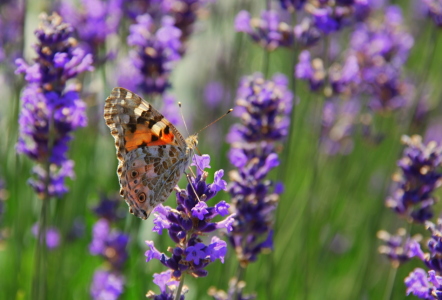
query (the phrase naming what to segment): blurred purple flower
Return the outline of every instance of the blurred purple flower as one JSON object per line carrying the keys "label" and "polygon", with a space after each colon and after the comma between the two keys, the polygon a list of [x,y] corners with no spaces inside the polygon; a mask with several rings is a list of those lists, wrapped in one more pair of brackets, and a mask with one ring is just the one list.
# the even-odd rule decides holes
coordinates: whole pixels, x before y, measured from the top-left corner
{"label": "blurred purple flower", "polygon": [[385,255],[389,259],[393,266],[397,268],[402,264],[408,261],[413,257],[417,257],[420,259],[424,259],[424,254],[421,249],[419,243],[421,241],[422,237],[418,235],[411,237],[407,236],[407,233],[405,229],[402,228],[398,230],[396,235],[392,235],[387,232],[382,230],[377,233],[377,237],[385,243],[378,249],[381,254]]}
{"label": "blurred purple flower", "polygon": [[298,10],[302,9],[307,0],[279,0],[280,4],[282,8],[291,12],[300,11]]}
{"label": "blurred purple flower", "polygon": [[[160,110],[163,115],[173,124],[176,126],[182,124],[182,119],[180,116],[180,110],[178,104],[175,99],[175,97],[170,94],[167,94],[167,93],[163,95],[162,101],[163,105],[161,110]],[[187,122],[187,126],[190,126],[189,122]]]}
{"label": "blurred purple flower", "polygon": [[426,131],[424,141],[426,143],[433,141],[439,144],[440,145],[442,145],[442,122],[438,119],[429,124]]}
{"label": "blurred purple flower", "polygon": [[410,273],[408,277],[405,278],[405,283],[407,287],[407,295],[413,294],[419,298],[424,299],[442,299],[442,277],[437,275],[435,271],[432,270],[428,271],[428,276],[426,271],[417,267],[415,270]]}
{"label": "blurred purple flower", "polygon": [[438,27],[442,27],[442,0],[422,0],[422,2],[426,5],[428,10],[428,14],[433,20]]}
{"label": "blurred purple flower", "polygon": [[[243,78],[238,89],[235,112],[241,119],[242,123],[233,125],[228,136],[228,142],[232,144],[229,156],[231,163],[239,169],[231,171],[228,189],[232,197],[232,205],[230,209],[235,213],[224,225],[228,230],[229,241],[235,250],[239,261],[243,267],[257,259],[257,255],[265,249],[272,249],[273,225],[273,212],[276,208],[279,197],[275,190],[275,185],[266,178],[267,174],[279,164],[279,160],[275,150],[275,143],[284,140],[288,133],[290,122],[288,117],[291,111],[293,96],[287,87],[287,79],[281,75],[275,75],[272,80],[265,80],[259,73],[252,76]],[[278,186],[278,191],[282,189]]]}
{"label": "blurred purple flower", "polygon": [[316,58],[311,61],[311,56],[309,50],[305,50],[300,53],[299,58],[299,62],[295,68],[295,74],[296,78],[307,80],[309,83],[311,91],[316,91],[324,87],[325,80],[326,76],[326,72],[324,68],[323,62],[320,58]]}
{"label": "blurred purple flower", "polygon": [[[162,264],[172,270],[173,278],[178,280],[183,272],[191,274],[197,277],[203,277],[208,275],[205,269],[214,259],[220,259],[223,263],[226,252],[226,244],[214,237],[208,245],[200,237],[219,228],[228,228],[231,216],[229,216],[224,220],[217,222],[212,222],[213,218],[218,215],[225,216],[225,210],[216,208],[225,204],[224,200],[212,207],[207,205],[207,202],[216,195],[219,189],[214,189],[211,184],[206,184],[207,172],[202,170],[208,167],[210,162],[210,157],[206,155],[202,157],[195,155],[193,164],[202,169],[197,173],[197,178],[191,178],[189,183],[186,189],[177,189],[177,205],[176,210],[160,204],[153,211],[155,218],[154,222],[155,226],[153,231],[161,234],[162,230],[167,229],[169,236],[177,245],[173,249],[171,257],[166,256],[166,254],[159,252],[155,247],[153,241],[145,241],[149,248],[145,255],[148,261],[155,259],[160,260]],[[217,178],[218,181],[223,179]]]}
{"label": "blurred purple flower", "polygon": [[[179,281],[176,281],[172,275],[173,275],[171,270],[168,270],[161,273],[156,273],[153,275],[154,279],[153,282],[160,288],[161,294],[157,295],[152,291],[149,291],[146,296],[147,298],[157,300],[171,300],[175,299],[174,296],[176,289],[179,285]],[[184,300],[184,295],[188,290],[185,285],[181,293],[180,300]]]}
{"label": "blurred purple flower", "polygon": [[222,83],[216,81],[212,81],[207,84],[204,89],[204,98],[206,102],[206,104],[212,108],[215,108],[219,106],[227,97],[225,88],[223,87]]}
{"label": "blurred purple flower", "polygon": [[370,107],[376,111],[387,110],[394,110],[403,107],[410,102],[412,94],[410,84],[402,79],[402,73],[403,67],[408,57],[410,50],[414,43],[412,36],[403,28],[403,22],[400,8],[393,6],[389,6],[385,11],[384,20],[380,26],[378,20],[370,20],[369,22],[358,24],[352,35],[350,47],[350,55],[357,57],[362,81],[361,91],[371,95]]}
{"label": "blurred purple flower", "polygon": [[403,156],[398,162],[401,172],[396,174],[393,179],[397,183],[397,187],[391,196],[387,198],[386,205],[394,210],[395,212],[408,218],[415,222],[423,222],[432,218],[433,214],[432,207],[435,201],[432,192],[442,184],[441,161],[442,163],[442,147],[435,142],[430,142],[424,145],[420,136],[415,135],[411,137],[405,136],[402,137],[402,142],[407,146],[404,151]]}
{"label": "blurred purple flower", "polygon": [[89,249],[92,255],[100,255],[104,257],[111,265],[114,270],[121,270],[124,264],[128,257],[126,247],[129,241],[129,236],[117,230],[111,230],[109,221],[105,219],[99,219],[95,224],[93,228],[93,239],[89,245]]}
{"label": "blurred purple flower", "polygon": [[[175,62],[181,59],[180,49],[181,45],[180,39],[181,31],[173,25],[173,19],[168,16],[163,17],[162,22],[162,27],[156,29],[153,19],[148,13],[137,17],[137,23],[130,26],[130,34],[128,37],[128,44],[135,47],[130,54],[132,64],[137,73],[131,74],[121,74],[120,84],[128,81],[132,81],[131,85],[138,87],[135,90],[141,91],[146,94],[161,94],[170,86],[169,79],[170,73]],[[133,75],[129,79],[128,75]]]}
{"label": "blurred purple flower", "polygon": [[122,211],[118,209],[121,202],[119,198],[120,197],[108,197],[104,195],[101,195],[100,198],[98,205],[93,208],[94,213],[100,218],[106,219],[109,222],[114,222],[120,219],[124,218],[125,214],[121,213]]}
{"label": "blurred purple flower", "polygon": [[[83,72],[92,70],[92,57],[76,46],[76,40],[72,38],[73,28],[68,24],[64,23],[61,17],[55,13],[50,16],[42,14],[40,27],[34,32],[39,42],[33,47],[38,55],[34,60],[34,64],[29,65],[22,59],[16,59],[17,68],[16,73],[23,73],[28,83],[22,94],[22,109],[19,116],[20,134],[17,146],[18,152],[25,154],[39,163],[44,165],[48,160],[51,164],[50,169],[50,178],[49,196],[61,197],[68,190],[64,185],[64,177],[73,177],[73,162],[67,160],[66,154],[68,149],[68,143],[71,138],[70,133],[74,130],[87,124],[85,112],[85,104],[81,101],[77,84],[66,85],[67,80],[71,79]],[[38,166],[33,169],[38,178],[31,180],[31,184],[38,194],[46,193],[45,186],[47,171]],[[50,150],[49,145],[52,138],[53,142]]]}
{"label": "blurred purple flower", "polygon": [[97,57],[104,46],[107,38],[109,35],[117,33],[122,15],[122,0],[112,0],[108,1],[98,0],[81,0],[81,7],[75,6],[69,1],[64,0],[60,6],[60,13],[63,18],[75,28],[79,38],[81,47],[87,52],[93,54],[95,64],[105,63],[106,59],[112,57],[106,53],[106,57]]}
{"label": "blurred purple flower", "polygon": [[293,42],[293,33],[289,25],[281,20],[278,12],[273,10],[266,11],[265,10],[261,12],[261,18],[251,18],[249,13],[246,11],[240,11],[235,19],[235,27],[236,31],[246,33],[257,43],[262,47],[269,51],[272,51],[279,47],[290,47]]}
{"label": "blurred purple flower", "polygon": [[294,27],[294,35],[296,39],[296,42],[298,42],[304,47],[308,47],[306,48],[313,46],[319,41],[321,37],[321,33],[318,28],[314,26],[313,21],[309,18],[304,18],[299,24]]}
{"label": "blurred purple flower", "polygon": [[271,141],[276,141],[282,139],[288,134],[289,124],[289,120],[288,115],[292,108],[293,95],[288,88],[286,80],[281,80],[281,75],[275,75],[272,80],[265,80],[261,74],[257,73],[253,75],[242,79],[238,88],[236,106],[233,112],[236,115],[241,117],[244,121],[241,125],[232,126],[227,139],[230,144],[238,141],[250,143],[266,140]]}
{"label": "blurred purple flower", "polygon": [[93,277],[90,292],[92,299],[97,300],[114,300],[118,299],[123,292],[124,281],[124,277],[120,274],[116,272],[109,271],[103,270],[96,270]]}
{"label": "blurred purple flower", "polygon": [[[60,244],[61,237],[58,229],[54,227],[47,227],[45,233],[46,245],[49,250],[53,250],[57,248]],[[34,237],[37,237],[38,235],[39,228],[39,224],[37,223],[35,224],[34,224],[31,230]]]}

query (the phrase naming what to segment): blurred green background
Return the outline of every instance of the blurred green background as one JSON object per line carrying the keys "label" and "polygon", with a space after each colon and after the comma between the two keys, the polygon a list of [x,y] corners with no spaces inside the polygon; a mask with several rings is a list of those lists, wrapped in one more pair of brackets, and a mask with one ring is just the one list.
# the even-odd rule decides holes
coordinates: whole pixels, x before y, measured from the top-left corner
{"label": "blurred green background", "polygon": [[[421,262],[413,261],[394,271],[387,259],[376,252],[380,243],[376,237],[377,231],[384,229],[393,232],[407,224],[384,206],[384,202],[403,147],[400,142],[401,135],[425,134],[426,124],[412,125],[400,112],[376,116],[373,122],[374,131],[384,137],[380,143],[369,142],[358,130],[354,135],[355,149],[348,155],[329,156],[318,152],[319,111],[323,102],[322,96],[310,93],[305,82],[296,82],[296,94],[300,101],[296,108],[291,135],[281,150],[282,164],[270,177],[284,182],[286,189],[281,197],[275,220],[275,248],[273,252],[260,256],[257,262],[249,265],[245,276],[246,292],[256,292],[259,299],[404,299],[406,294],[403,279]],[[97,219],[90,210],[98,201],[101,193],[112,196],[119,191],[114,143],[102,116],[104,100],[116,84],[116,62],[105,64],[105,70],[97,70],[83,77],[83,90],[88,109],[89,126],[74,133],[69,155],[75,162],[76,179],[68,182],[70,190],[64,198],[51,201],[50,225],[60,229],[62,236],[61,246],[48,253],[48,273],[49,299],[88,299],[93,271],[103,263],[101,257],[89,255],[88,246],[92,238],[91,229]],[[183,104],[184,117],[195,131],[224,112],[224,107],[207,113],[203,96],[204,85],[218,79],[224,82],[231,96],[225,98],[225,107],[233,106],[237,83],[241,76],[263,70],[264,51],[245,36],[234,32],[233,21],[238,10],[247,8],[257,15],[266,2],[223,0],[213,5],[205,14],[201,15],[185,56],[177,65],[172,75],[173,93]],[[17,140],[18,90],[23,84],[22,76],[14,75],[4,64],[1,77],[16,76],[14,86],[2,77],[0,125],[4,130],[0,136],[0,175],[5,182],[5,211],[0,218],[0,299],[33,299],[30,295],[36,241],[30,229],[38,220],[41,203],[27,183],[34,162],[16,153],[15,144]],[[412,3],[405,1],[402,5],[408,28],[416,40],[406,67],[407,73],[418,85],[425,79],[425,92],[429,93],[434,109],[431,113],[432,118],[441,117],[437,105],[441,100],[442,64],[442,37],[430,20],[414,20]],[[130,235],[129,258],[124,270],[126,280],[122,299],[142,299],[148,290],[159,291],[152,281],[152,274],[166,269],[157,261],[145,262],[146,240],[153,240],[162,251],[173,245],[166,235],[159,236],[151,232],[152,218],[142,221],[129,214],[119,225]],[[231,277],[235,274],[238,261],[230,248],[225,264],[217,262],[208,267],[209,276],[202,278],[187,278],[185,284],[190,288],[187,299],[210,299],[206,291],[212,286],[225,290]],[[239,121],[236,117],[229,116],[199,135],[200,151],[212,155],[211,170],[223,169],[227,171],[233,169],[226,157],[229,146],[225,141],[225,135],[232,124]],[[25,46],[26,58],[34,57],[30,46],[36,42],[33,33],[38,21],[38,14],[52,5],[41,1],[29,1],[26,14]],[[269,76],[279,71],[291,78],[297,53],[288,49],[279,49],[269,54]],[[85,223],[84,236],[72,240],[69,235],[75,221]],[[123,54],[128,49],[122,34],[116,42]],[[350,30],[342,32],[339,42],[346,43]],[[229,202],[229,193],[222,192],[216,196]],[[426,234],[422,227],[414,226],[412,231]],[[173,194],[165,204],[174,205]],[[183,187],[186,182],[183,178],[179,185]],[[441,211],[438,203],[434,210]],[[121,207],[127,208],[122,199]]]}

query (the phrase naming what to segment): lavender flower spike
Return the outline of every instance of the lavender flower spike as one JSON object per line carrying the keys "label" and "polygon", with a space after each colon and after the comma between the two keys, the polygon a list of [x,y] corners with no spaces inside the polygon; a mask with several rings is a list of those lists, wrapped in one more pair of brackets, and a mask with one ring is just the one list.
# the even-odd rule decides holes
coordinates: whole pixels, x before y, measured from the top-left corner
{"label": "lavender flower spike", "polygon": [[137,17],[137,23],[130,26],[130,34],[128,37],[128,44],[135,47],[131,53],[132,64],[137,72],[131,75],[130,82],[128,82],[127,74],[121,74],[120,83],[128,83],[129,88],[132,86],[135,90],[140,90],[146,94],[161,94],[170,86],[169,79],[170,73],[175,62],[181,59],[180,48],[181,50],[181,31],[173,25],[175,21],[169,16],[163,17],[161,28],[156,28],[153,19],[148,13]]}
{"label": "lavender flower spike", "polygon": [[407,278],[405,278],[405,283],[407,287],[407,295],[413,294],[414,295],[421,299],[442,299],[442,277],[437,275],[435,271],[432,270],[427,273],[423,269],[417,268],[411,272]]}
{"label": "lavender flower spike", "polygon": [[[210,159],[208,155],[199,156],[195,155],[193,159],[193,166],[197,166],[197,178],[192,178],[186,189],[177,189],[177,207],[173,208],[159,204],[153,211],[155,218],[154,222],[155,226],[153,230],[161,235],[162,230],[167,230],[170,238],[176,243],[169,256],[156,249],[153,241],[145,241],[149,248],[145,254],[147,261],[154,259],[158,260],[171,271],[171,278],[179,280],[183,272],[198,277],[207,276],[206,267],[212,262],[218,259],[223,263],[227,248],[226,243],[214,235],[210,241],[204,241],[203,236],[218,229],[230,230],[232,215],[228,215],[224,221],[212,222],[213,217],[226,215],[228,205],[224,200],[210,207],[208,203],[221,189],[225,189],[225,182],[221,177],[224,172],[216,171],[215,180],[212,184],[206,184],[207,172],[203,170],[209,167]],[[170,299],[168,298],[153,298],[157,299]]]}
{"label": "lavender flower spike", "polygon": [[403,157],[398,162],[401,171],[393,176],[396,183],[397,187],[393,193],[386,201],[386,205],[391,208],[400,215],[408,217],[412,221],[422,223],[433,216],[432,206],[435,202],[435,198],[432,194],[434,190],[441,186],[442,182],[441,164],[442,162],[442,147],[435,142],[430,142],[426,145],[422,143],[422,138],[416,135],[411,137],[403,136],[401,141],[408,147],[404,149]]}
{"label": "lavender flower spike", "polygon": [[229,173],[231,181],[228,188],[232,198],[232,210],[235,214],[233,218],[232,229],[228,234],[230,242],[236,251],[240,263],[243,267],[257,259],[257,255],[266,249],[273,249],[273,212],[276,208],[280,193],[282,188],[266,179],[267,173],[280,164],[278,156],[275,152],[276,142],[281,141],[286,137],[290,123],[288,117],[292,108],[292,95],[287,86],[287,79],[281,75],[275,75],[272,80],[265,80],[259,73],[242,79],[238,91],[235,112],[241,117],[242,123],[233,125],[228,136],[228,140],[232,145],[229,155],[231,163],[239,169]]}
{"label": "lavender flower spike", "polygon": [[293,42],[293,33],[289,25],[281,20],[277,11],[272,10],[266,11],[265,10],[261,12],[261,18],[251,18],[250,14],[246,11],[240,11],[235,19],[235,27],[236,31],[246,33],[257,43],[262,47],[269,51],[272,51],[279,47],[290,47]]}
{"label": "lavender flower spike", "polygon": [[41,164],[50,163],[49,174],[47,169],[38,166],[33,169],[37,179],[30,182],[37,193],[41,195],[46,193],[45,184],[49,175],[49,184],[48,196],[56,196],[60,197],[68,190],[64,185],[65,177],[73,177],[72,164],[67,158],[68,143],[71,139],[71,132],[78,128],[86,126],[85,103],[80,99],[78,85],[66,85],[67,80],[74,78],[80,73],[92,70],[92,56],[76,46],[77,42],[72,38],[73,28],[68,24],[64,23],[61,17],[55,13],[50,16],[42,14],[40,27],[34,32],[39,42],[34,47],[37,54],[33,64],[29,65],[22,59],[16,59],[17,68],[16,73],[23,73],[28,84],[22,94],[22,109],[19,116],[20,134],[17,146],[18,152],[22,153]]}

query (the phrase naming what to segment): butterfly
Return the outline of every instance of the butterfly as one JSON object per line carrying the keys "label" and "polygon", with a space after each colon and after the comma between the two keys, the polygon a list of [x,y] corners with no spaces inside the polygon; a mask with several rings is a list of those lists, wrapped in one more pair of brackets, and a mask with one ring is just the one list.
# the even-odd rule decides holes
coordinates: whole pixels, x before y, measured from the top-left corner
{"label": "butterfly", "polygon": [[117,158],[119,162],[117,170],[120,186],[120,194],[125,200],[129,206],[129,212],[142,219],[147,219],[154,208],[159,204],[165,201],[171,193],[182,175],[190,164],[197,142],[197,135],[192,135],[185,139],[175,127],[146,101],[131,91],[117,86],[112,91],[110,96],[106,100],[104,110],[104,118],[115,140]]}

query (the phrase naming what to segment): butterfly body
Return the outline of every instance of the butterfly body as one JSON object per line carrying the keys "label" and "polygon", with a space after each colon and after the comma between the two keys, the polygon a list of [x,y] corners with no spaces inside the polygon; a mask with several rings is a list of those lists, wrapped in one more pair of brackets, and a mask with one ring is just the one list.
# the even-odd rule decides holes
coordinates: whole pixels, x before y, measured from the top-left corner
{"label": "butterfly body", "polygon": [[176,128],[147,102],[137,95],[123,88],[114,88],[111,94],[106,100],[104,111],[104,118],[114,137],[119,163],[117,170],[120,184],[120,194],[126,201],[130,208],[130,212],[139,218],[147,219],[154,207],[166,200],[173,190],[181,176],[189,165],[193,154],[193,150],[197,143],[197,138],[194,134],[185,140]]}

